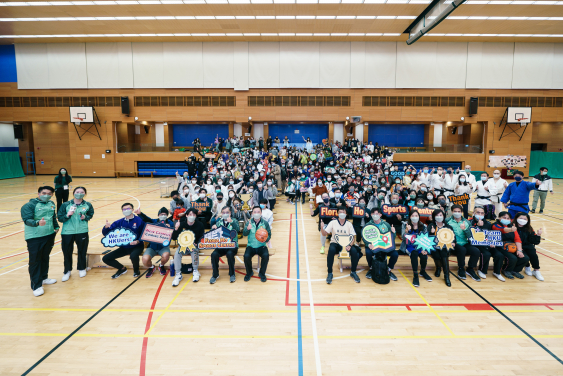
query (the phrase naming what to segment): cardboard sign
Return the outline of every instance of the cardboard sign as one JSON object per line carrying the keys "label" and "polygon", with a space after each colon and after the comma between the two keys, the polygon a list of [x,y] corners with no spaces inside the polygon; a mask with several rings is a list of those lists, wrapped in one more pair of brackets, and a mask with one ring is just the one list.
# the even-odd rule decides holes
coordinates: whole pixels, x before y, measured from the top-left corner
{"label": "cardboard sign", "polygon": [[366,213],[365,209],[360,207],[361,206],[355,206],[353,207],[352,216],[354,218],[364,218]]}
{"label": "cardboard sign", "polygon": [[502,235],[500,231],[481,230],[477,228],[472,227],[471,229],[472,236],[470,239],[471,245],[482,246],[488,246],[492,245],[497,246],[503,246]]}
{"label": "cardboard sign", "polygon": [[222,227],[210,231],[204,234],[204,237],[200,241],[198,245],[198,249],[205,249],[228,248],[235,248],[236,246],[234,239],[237,235],[236,231],[232,231],[224,226],[220,226]]}
{"label": "cardboard sign", "polygon": [[117,247],[126,245],[138,239],[134,232],[127,228],[116,228],[108,233],[108,234],[101,239],[102,245],[107,248]]}
{"label": "cardboard sign", "polygon": [[210,204],[208,201],[204,202],[191,201],[191,207],[199,211],[204,211],[208,208]]}
{"label": "cardboard sign", "polygon": [[414,206],[413,205],[412,210],[416,210],[419,214],[420,217],[431,218],[432,214],[433,213],[435,209],[427,208],[428,207],[420,208],[416,206]]}
{"label": "cardboard sign", "polygon": [[422,233],[415,237],[415,238],[413,243],[415,247],[416,250],[420,253],[424,251],[426,251],[430,255],[431,251],[435,249],[437,243],[437,239],[436,236],[430,236],[430,235],[426,233]]}
{"label": "cardboard sign", "polygon": [[459,195],[452,195],[448,196],[449,201],[454,205],[456,204],[459,205],[463,205],[467,204],[470,199],[470,196],[466,193],[467,194]]}
{"label": "cardboard sign", "polygon": [[217,153],[206,153],[204,156],[204,158],[209,159],[215,159],[215,158],[217,155]]}
{"label": "cardboard sign", "polygon": [[395,250],[395,234],[389,231],[385,233],[382,233],[377,226],[371,224],[365,226],[362,230],[361,236],[365,244],[369,247],[370,243],[374,247],[374,251],[379,252],[390,252]]}
{"label": "cardboard sign", "polygon": [[398,178],[403,179],[404,175],[405,175],[405,171],[391,171],[390,174],[393,178]]}
{"label": "cardboard sign", "polygon": [[331,208],[323,206],[324,207],[320,207],[319,215],[321,219],[332,218],[338,218],[338,209],[334,208]]}
{"label": "cardboard sign", "polygon": [[159,224],[146,224],[142,234],[140,240],[145,241],[152,243],[158,243],[164,246],[168,246],[170,243],[170,241],[174,228],[169,227]]}
{"label": "cardboard sign", "polygon": [[455,233],[451,229],[444,227],[440,229],[439,229],[436,234],[436,238],[438,239],[437,248],[441,249],[445,248],[449,250],[453,249],[452,243],[455,241]]}
{"label": "cardboard sign", "polygon": [[345,201],[349,204],[347,205],[354,206],[355,206],[357,202],[355,198],[346,198]]}
{"label": "cardboard sign", "polygon": [[382,206],[382,214],[387,215],[385,216],[390,216],[398,214],[405,215],[408,213],[408,209],[406,206],[402,205],[389,205],[385,204],[383,205]]}

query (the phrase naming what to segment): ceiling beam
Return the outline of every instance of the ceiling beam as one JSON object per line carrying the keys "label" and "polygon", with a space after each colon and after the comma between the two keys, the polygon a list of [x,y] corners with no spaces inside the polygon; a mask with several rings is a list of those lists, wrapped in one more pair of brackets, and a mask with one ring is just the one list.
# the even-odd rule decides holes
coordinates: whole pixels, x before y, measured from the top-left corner
{"label": "ceiling beam", "polygon": [[404,33],[408,33],[409,37],[406,43],[409,45],[414,43],[424,35],[426,34],[443,21],[450,14],[467,0],[433,0],[431,4],[411,23]]}

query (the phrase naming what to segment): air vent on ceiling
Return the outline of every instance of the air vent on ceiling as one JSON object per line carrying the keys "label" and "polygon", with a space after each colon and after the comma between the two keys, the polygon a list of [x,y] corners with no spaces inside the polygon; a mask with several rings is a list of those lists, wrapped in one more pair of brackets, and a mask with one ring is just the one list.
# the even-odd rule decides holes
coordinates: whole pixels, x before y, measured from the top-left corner
{"label": "air vent on ceiling", "polygon": [[465,107],[465,97],[444,97],[402,96],[364,96],[362,99],[363,106],[386,107]]}

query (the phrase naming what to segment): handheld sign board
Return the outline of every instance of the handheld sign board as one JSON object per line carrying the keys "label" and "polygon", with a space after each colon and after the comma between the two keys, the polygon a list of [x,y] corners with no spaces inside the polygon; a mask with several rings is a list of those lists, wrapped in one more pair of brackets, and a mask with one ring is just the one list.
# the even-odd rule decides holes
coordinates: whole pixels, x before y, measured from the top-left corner
{"label": "handheld sign board", "polygon": [[472,237],[470,239],[471,245],[482,246],[488,246],[492,245],[497,246],[503,246],[502,235],[500,231],[479,230],[473,227],[469,230],[471,230]]}
{"label": "handheld sign board", "polygon": [[331,208],[323,206],[324,207],[320,207],[320,211],[319,212],[320,218],[324,219],[331,218],[338,218],[338,209],[334,208]]}
{"label": "handheld sign board", "polygon": [[184,230],[178,237],[179,252],[183,255],[185,256],[186,252],[191,252],[196,250],[196,247],[194,245],[195,237],[194,233],[190,230]]}
{"label": "handheld sign board", "polygon": [[435,209],[432,209],[427,207],[421,208],[414,206],[413,206],[412,210],[416,210],[419,214],[420,217],[429,218],[431,218],[432,214],[433,213]]}
{"label": "handheld sign board", "polygon": [[104,247],[109,248],[122,246],[126,245],[138,239],[134,232],[127,228],[116,228],[108,233],[108,234],[101,239],[101,243],[102,243]]}
{"label": "handheld sign board", "polygon": [[164,246],[168,246],[170,244],[170,240],[174,229],[169,227],[165,227],[164,225],[150,224],[146,224],[142,234],[140,240],[145,241],[152,243],[159,243]]}
{"label": "handheld sign board", "polygon": [[424,251],[426,251],[429,255],[433,249],[434,251],[437,243],[437,239],[436,236],[430,236],[430,235],[426,233],[422,233],[418,235],[414,241],[414,245],[416,250],[420,253]]}
{"label": "handheld sign board", "polygon": [[395,250],[395,234],[389,231],[384,233],[381,232],[377,226],[369,224],[365,226],[362,230],[362,238],[365,244],[369,247],[370,244],[374,246],[374,252],[390,252]]}
{"label": "handheld sign board", "polygon": [[393,178],[398,178],[403,179],[404,175],[405,175],[405,171],[391,171],[390,174]]}
{"label": "handheld sign board", "polygon": [[383,205],[382,206],[382,213],[387,216],[390,216],[398,214],[402,215],[406,215],[408,213],[408,209],[406,206],[402,205],[389,205],[385,204]]}
{"label": "handheld sign board", "polygon": [[199,211],[204,211],[208,208],[210,204],[208,201],[202,202],[192,201],[191,203],[191,207]]}
{"label": "handheld sign board", "polygon": [[355,206],[351,209],[353,209],[352,214],[353,218],[364,218],[365,216],[365,209],[360,207],[361,206]]}
{"label": "handheld sign board", "polygon": [[228,248],[235,248],[236,245],[233,239],[237,235],[236,231],[230,231],[227,227],[221,226],[222,227],[210,231],[204,234],[204,236],[199,243],[198,246],[199,249],[205,249]]}
{"label": "handheld sign board", "polygon": [[439,230],[438,230],[436,234],[436,238],[438,239],[437,248],[439,249],[443,249],[444,247],[448,250],[454,249],[453,248],[452,244],[455,240],[455,236],[454,231],[448,228],[444,227]]}
{"label": "handheld sign board", "polygon": [[339,255],[339,258],[345,258],[349,257],[349,253],[346,249],[346,247],[352,245],[352,244],[354,240],[354,235],[349,234],[345,232],[338,232],[338,231],[333,234],[333,236],[337,243],[338,244],[342,247],[342,250]]}
{"label": "handheld sign board", "polygon": [[346,198],[345,201],[351,206],[355,206],[357,202],[355,198]]}
{"label": "handheld sign board", "polygon": [[242,205],[242,210],[248,210],[250,209],[250,205],[249,207],[248,203],[252,197],[252,194],[250,193],[248,194],[241,194],[240,197],[242,201],[243,207]]}
{"label": "handheld sign board", "polygon": [[463,205],[467,204],[470,199],[470,196],[466,193],[462,195],[452,195],[448,196],[448,199],[452,204]]}

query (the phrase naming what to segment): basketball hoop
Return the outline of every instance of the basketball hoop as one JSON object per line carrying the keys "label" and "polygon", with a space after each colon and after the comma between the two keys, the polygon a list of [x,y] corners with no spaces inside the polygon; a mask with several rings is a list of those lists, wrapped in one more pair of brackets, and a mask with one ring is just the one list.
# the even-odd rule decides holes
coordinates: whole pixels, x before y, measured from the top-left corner
{"label": "basketball hoop", "polygon": [[520,121],[520,125],[521,127],[525,127],[527,124],[528,123],[524,121]]}
{"label": "basketball hoop", "polygon": [[81,122],[79,121],[74,121],[73,123],[75,124],[73,125],[80,126]]}

